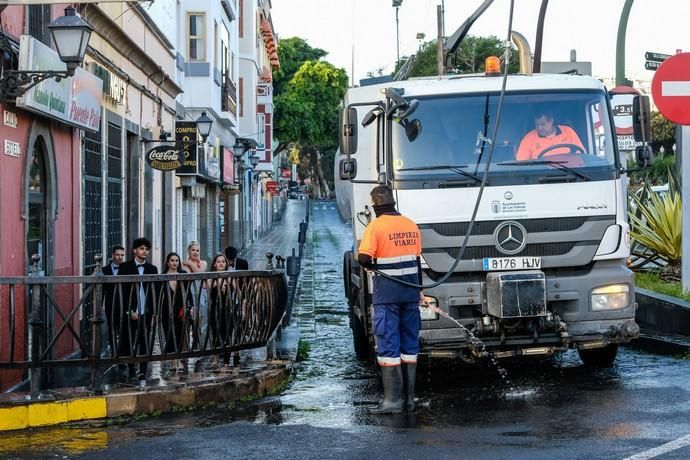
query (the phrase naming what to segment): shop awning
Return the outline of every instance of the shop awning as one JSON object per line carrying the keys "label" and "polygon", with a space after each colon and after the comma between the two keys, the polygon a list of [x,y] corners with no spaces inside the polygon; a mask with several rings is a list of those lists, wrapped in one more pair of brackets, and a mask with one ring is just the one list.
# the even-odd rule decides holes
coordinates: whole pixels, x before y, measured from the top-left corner
{"label": "shop awning", "polygon": [[273,30],[272,26],[268,20],[262,15],[260,27],[262,36],[264,41],[271,65],[274,68],[279,68],[280,64],[278,55],[277,50],[277,42]]}

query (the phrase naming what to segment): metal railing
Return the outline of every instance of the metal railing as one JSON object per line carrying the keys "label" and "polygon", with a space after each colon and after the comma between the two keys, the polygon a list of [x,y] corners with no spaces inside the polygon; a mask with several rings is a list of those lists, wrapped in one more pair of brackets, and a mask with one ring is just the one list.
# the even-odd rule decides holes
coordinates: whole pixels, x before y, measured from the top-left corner
{"label": "metal railing", "polygon": [[97,393],[101,391],[101,367],[117,364],[179,359],[206,356],[265,346],[280,323],[288,304],[288,284],[283,270],[220,272],[187,274],[137,275],[104,276],[99,265],[93,276],[38,276],[38,257],[34,256],[34,269],[29,277],[0,277],[0,342],[7,352],[0,353],[0,374],[28,368],[32,395],[38,395],[45,384],[45,368],[73,366],[91,367],[91,387]]}

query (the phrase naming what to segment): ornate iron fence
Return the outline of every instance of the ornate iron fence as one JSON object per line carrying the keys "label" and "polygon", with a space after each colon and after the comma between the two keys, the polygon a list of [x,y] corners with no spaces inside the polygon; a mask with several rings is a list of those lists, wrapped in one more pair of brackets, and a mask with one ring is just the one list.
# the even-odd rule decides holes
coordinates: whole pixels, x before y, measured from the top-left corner
{"label": "ornate iron fence", "polygon": [[[104,276],[99,267],[93,276],[56,276],[0,277],[0,343],[6,351],[0,353],[0,373],[26,369],[30,371],[31,394],[38,394],[42,387],[43,369],[52,367],[81,366],[91,367],[91,385],[96,392],[100,390],[100,368],[107,365],[200,357],[265,346],[281,322],[289,300],[287,278],[282,270],[219,272],[184,274]],[[79,299],[68,304],[60,299]]]}

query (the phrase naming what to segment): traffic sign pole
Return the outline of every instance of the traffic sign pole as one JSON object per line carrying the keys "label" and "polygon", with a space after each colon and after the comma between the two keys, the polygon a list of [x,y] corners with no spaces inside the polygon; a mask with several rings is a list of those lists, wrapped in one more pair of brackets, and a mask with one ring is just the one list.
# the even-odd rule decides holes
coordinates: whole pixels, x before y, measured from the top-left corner
{"label": "traffic sign pole", "polygon": [[[681,155],[682,178],[681,185],[682,225],[681,229],[682,235],[681,270],[681,283],[683,292],[689,292],[690,290],[690,125],[678,125],[676,142],[677,146],[677,155]],[[689,158],[685,158],[683,162],[683,156],[688,156]]]}
{"label": "traffic sign pole", "polygon": [[663,116],[678,125],[676,129],[676,137],[677,153],[680,157],[681,169],[682,225],[681,262],[681,285],[684,292],[690,291],[690,111],[688,107],[690,103],[690,53],[681,53],[670,57],[664,61],[654,75],[652,83],[652,96],[657,107]]}

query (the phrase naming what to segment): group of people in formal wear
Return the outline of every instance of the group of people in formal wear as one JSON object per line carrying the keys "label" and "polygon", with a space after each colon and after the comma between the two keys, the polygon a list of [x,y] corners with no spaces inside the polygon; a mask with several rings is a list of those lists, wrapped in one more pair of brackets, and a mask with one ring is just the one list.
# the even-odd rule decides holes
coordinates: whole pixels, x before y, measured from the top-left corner
{"label": "group of people in formal wear", "polygon": [[[157,344],[164,353],[176,353],[197,349],[219,348],[228,343],[233,321],[233,301],[237,303],[234,281],[227,278],[211,277],[203,280],[180,280],[173,278],[159,282],[128,282],[103,284],[103,300],[108,332],[108,341],[113,356],[139,356],[149,354]],[[231,246],[215,256],[209,265],[201,256],[200,242],[192,241],[187,244],[187,258],[183,260],[177,252],[167,254],[162,274],[179,274],[243,270],[249,270],[248,261],[239,257],[237,249]],[[120,245],[113,246],[110,262],[102,268],[103,275],[115,276],[159,274],[158,268],[148,261],[151,244],[149,239],[141,237],[132,242],[132,259],[125,261],[125,248]],[[128,378],[146,381],[147,361],[142,361],[139,365],[138,372],[133,362],[128,365]],[[188,362],[184,360],[173,360],[169,369],[170,373],[188,373]],[[230,359],[237,360],[238,354],[222,356],[224,365],[229,365]],[[218,356],[211,356],[211,368],[218,368]]]}

